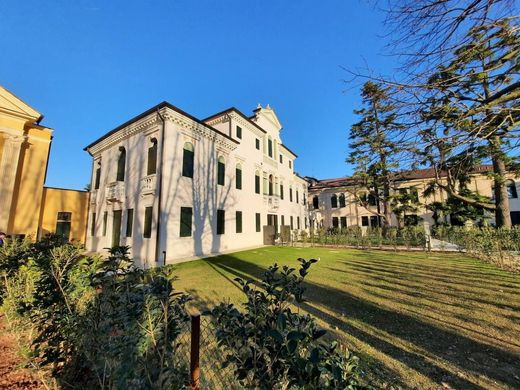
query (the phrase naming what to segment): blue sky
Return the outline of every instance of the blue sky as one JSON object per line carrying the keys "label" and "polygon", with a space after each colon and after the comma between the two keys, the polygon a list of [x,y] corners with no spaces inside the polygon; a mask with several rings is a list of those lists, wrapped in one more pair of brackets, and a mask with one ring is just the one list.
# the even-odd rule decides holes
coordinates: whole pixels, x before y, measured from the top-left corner
{"label": "blue sky", "polygon": [[43,124],[55,129],[47,181],[48,186],[83,188],[90,180],[91,160],[84,147],[114,127],[160,102],[166,100],[201,119],[234,105],[248,115],[259,103],[273,107],[283,125],[282,141],[299,155],[295,168],[300,174],[324,178],[344,176],[352,172],[344,161],[348,153],[347,136],[349,127],[356,119],[351,110],[359,107],[359,90],[348,86],[342,80],[349,77],[341,67],[358,68],[368,65],[377,71],[391,73],[392,59],[384,55],[383,14],[374,8],[372,3],[364,0],[308,1],[180,1],[176,0],[150,1],[53,0],[45,1],[1,0],[0,5],[0,83],[45,115]]}

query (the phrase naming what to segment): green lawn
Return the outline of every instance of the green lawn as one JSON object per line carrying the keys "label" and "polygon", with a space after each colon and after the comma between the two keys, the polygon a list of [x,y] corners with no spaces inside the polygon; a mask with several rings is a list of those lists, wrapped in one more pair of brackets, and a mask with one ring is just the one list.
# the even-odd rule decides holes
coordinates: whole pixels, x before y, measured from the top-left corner
{"label": "green lawn", "polygon": [[307,281],[306,302],[300,307],[319,319],[321,325],[359,355],[370,372],[382,371],[399,387],[427,389],[448,386],[459,389],[488,388],[520,388],[520,275],[508,273],[488,264],[456,254],[401,253],[323,248],[309,248],[267,247],[173,266],[175,275],[180,279],[175,282],[176,288],[192,293],[198,307],[203,308],[228,298],[235,303],[243,299],[240,291],[233,280],[236,276],[257,279],[269,265],[275,262],[298,267],[297,257],[321,259],[312,267]]}

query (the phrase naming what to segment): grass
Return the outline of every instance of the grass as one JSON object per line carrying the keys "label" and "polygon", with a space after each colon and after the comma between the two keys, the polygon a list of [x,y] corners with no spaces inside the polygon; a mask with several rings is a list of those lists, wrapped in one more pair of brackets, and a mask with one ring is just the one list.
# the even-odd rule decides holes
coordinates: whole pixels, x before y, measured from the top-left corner
{"label": "grass", "polygon": [[317,317],[321,325],[359,355],[368,371],[384,375],[391,382],[402,388],[434,389],[444,387],[469,389],[490,388],[520,388],[520,275],[506,272],[486,263],[457,254],[395,253],[391,252],[320,248],[267,247],[253,250],[175,265],[174,273],[179,279],[175,282],[176,288],[192,293],[197,306],[204,308],[226,299],[236,303],[244,299],[233,278],[237,276],[257,280],[271,263],[277,262],[297,267],[297,257],[321,259],[312,267],[307,281],[306,300],[301,309]]}

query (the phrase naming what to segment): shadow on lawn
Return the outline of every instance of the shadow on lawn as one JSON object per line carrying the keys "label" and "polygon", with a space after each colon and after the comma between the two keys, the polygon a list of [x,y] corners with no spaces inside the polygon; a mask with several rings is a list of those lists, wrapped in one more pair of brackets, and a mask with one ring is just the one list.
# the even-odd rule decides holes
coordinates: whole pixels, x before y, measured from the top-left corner
{"label": "shadow on lawn", "polygon": [[[306,301],[301,305],[302,309],[322,319],[332,327],[335,327],[422,374],[441,386],[441,382],[445,382],[457,388],[471,389],[480,387],[461,375],[457,375],[458,371],[463,370],[480,375],[484,375],[492,381],[496,381],[515,388],[520,386],[520,380],[513,376],[520,371],[520,357],[512,352],[501,349],[493,345],[482,343],[452,330],[443,328],[421,320],[413,316],[388,309],[343,291],[317,283],[307,282]],[[231,255],[227,255],[207,260],[215,269],[219,268],[226,273],[246,279],[256,279],[262,276],[264,268]],[[344,312],[346,319],[364,323],[368,326],[389,335],[386,340],[348,323],[340,317]],[[416,352],[405,349],[388,339],[394,338],[412,344]],[[337,315],[330,314],[317,308],[313,303],[331,311]],[[377,267],[370,272],[381,272]],[[438,362],[445,362],[444,367]],[[357,259],[347,265],[351,266]]]}

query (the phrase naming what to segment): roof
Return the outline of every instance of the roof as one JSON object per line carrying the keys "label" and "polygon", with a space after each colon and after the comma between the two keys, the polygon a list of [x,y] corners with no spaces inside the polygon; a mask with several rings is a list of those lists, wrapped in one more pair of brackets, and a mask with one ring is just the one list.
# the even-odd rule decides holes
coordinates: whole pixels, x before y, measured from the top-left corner
{"label": "roof", "polygon": [[135,122],[163,108],[169,108],[186,117],[206,127],[232,141],[236,143],[239,143],[228,135],[214,128],[203,121],[189,114],[168,102],[164,101],[138,115],[118,126],[84,148],[85,151],[103,140],[107,138],[111,135]]}
{"label": "roof", "polygon": [[[435,168],[425,168],[427,169],[411,170],[393,173],[393,179],[396,181],[419,180],[424,179],[431,179],[435,178]],[[356,177],[351,176],[347,177],[317,180],[314,184],[311,182],[310,189],[331,188],[340,187],[352,185],[356,183],[357,179]],[[473,173],[492,172],[492,165],[480,165],[474,169]],[[446,176],[446,172],[441,170],[440,175],[442,176]]]}
{"label": "roof", "polygon": [[43,119],[43,115],[19,98],[14,94],[8,90],[1,86],[0,87],[0,111],[19,117],[38,123]]}

